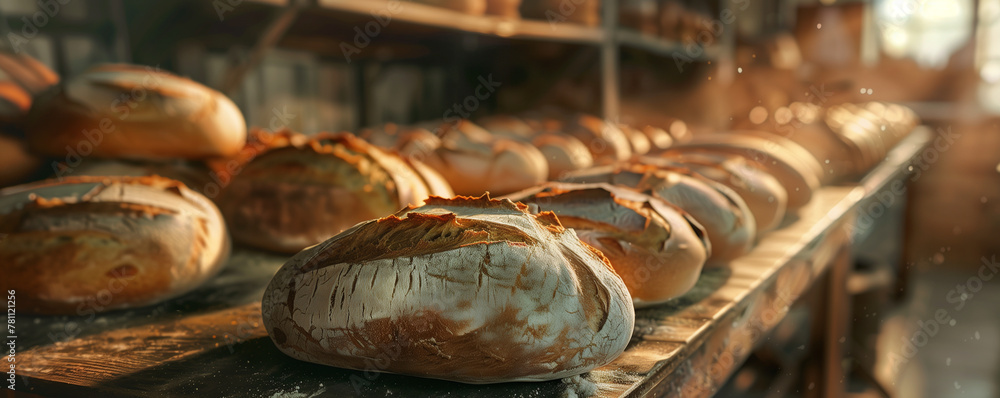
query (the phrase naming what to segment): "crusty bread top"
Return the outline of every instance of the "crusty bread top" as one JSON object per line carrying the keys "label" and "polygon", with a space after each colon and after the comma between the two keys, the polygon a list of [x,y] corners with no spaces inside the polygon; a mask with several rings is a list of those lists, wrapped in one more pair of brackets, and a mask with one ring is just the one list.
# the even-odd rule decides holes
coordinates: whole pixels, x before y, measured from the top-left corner
{"label": "crusty bread top", "polygon": [[[48,180],[6,188],[0,191],[0,214],[7,214],[30,208],[49,208],[87,202],[127,203],[130,210],[138,210],[151,215],[167,213],[193,213],[206,218],[208,211],[208,201],[188,189],[182,182],[158,176],[126,177],[76,176],[57,180]],[[153,190],[144,190],[108,189],[117,185],[128,185],[146,187]]]}

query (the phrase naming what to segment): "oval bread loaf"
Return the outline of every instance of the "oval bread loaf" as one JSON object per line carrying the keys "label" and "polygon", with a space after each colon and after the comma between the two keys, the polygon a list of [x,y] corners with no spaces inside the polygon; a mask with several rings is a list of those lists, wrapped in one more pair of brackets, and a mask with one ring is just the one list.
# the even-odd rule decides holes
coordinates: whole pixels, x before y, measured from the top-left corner
{"label": "oval bread loaf", "polygon": [[34,101],[25,126],[30,149],[40,154],[59,157],[66,156],[73,150],[84,156],[149,160],[177,158],[200,159],[235,155],[246,144],[247,132],[242,113],[230,99],[218,92],[193,81],[151,68],[132,65],[100,65],[43,93]]}
{"label": "oval bread loaf", "polygon": [[702,134],[690,142],[669,149],[658,154],[662,156],[695,152],[706,153],[723,153],[741,156],[751,163],[777,178],[788,194],[788,209],[793,210],[805,206],[811,200],[813,191],[819,188],[822,169],[815,158],[804,149],[801,150],[807,157],[791,153],[775,141],[756,136],[740,134]]}
{"label": "oval bread loaf", "polygon": [[642,192],[649,192],[686,211],[705,228],[711,247],[710,264],[725,263],[747,252],[752,247],[756,234],[755,221],[744,200],[729,188],[696,174],[665,170],[652,166],[634,164],[630,165],[598,167],[570,174],[564,181],[579,183],[607,183],[626,186]]}
{"label": "oval bread loaf", "polygon": [[548,183],[543,186],[530,189],[508,196],[512,200],[524,203],[540,211],[552,211],[557,215],[563,226],[574,229],[581,240],[601,251],[625,282],[637,308],[661,303],[684,294],[697,282],[711,248],[703,227],[684,211],[663,200],[628,189],[603,183],[596,184]]}
{"label": "oval bread loaf", "polygon": [[320,134],[303,140],[300,135],[283,132],[270,139],[275,148],[260,146],[260,154],[244,160],[249,162],[238,167],[229,184],[219,194],[217,201],[237,242],[273,251],[292,253],[323,241],[361,221],[386,216],[408,205],[420,203],[432,193],[422,173],[441,194],[450,194],[445,185],[429,170],[416,171],[399,156],[385,152],[350,134]]}
{"label": "oval bread loaf", "polygon": [[576,375],[610,362],[624,350],[632,334],[634,311],[626,287],[599,252],[581,242],[571,230],[564,229],[552,213],[528,214],[526,206],[505,200],[483,198],[429,199],[423,207],[405,209],[389,217],[364,222],[291,258],[275,275],[265,293],[261,307],[264,324],[275,345],[284,353],[301,360],[350,369],[371,370],[367,364],[390,347],[396,353],[381,371],[469,383],[552,380]]}
{"label": "oval bread loaf", "polygon": [[0,285],[4,289],[18,289],[18,310],[32,313],[81,315],[110,310],[150,305],[188,292],[218,272],[228,257],[229,241],[220,213],[210,201],[176,181],[159,177],[70,177],[62,181],[50,180],[13,187],[0,191],[0,233],[7,235],[0,245],[0,263],[4,276]]}
{"label": "oval bread loaf", "polygon": [[711,180],[724,185],[736,192],[745,201],[753,216],[759,232],[775,229],[782,221],[787,208],[787,192],[777,179],[760,169],[752,166],[743,157],[718,153],[693,153],[675,153],[667,157],[644,156],[634,159],[636,163],[652,165],[660,168],[675,169],[685,168]]}

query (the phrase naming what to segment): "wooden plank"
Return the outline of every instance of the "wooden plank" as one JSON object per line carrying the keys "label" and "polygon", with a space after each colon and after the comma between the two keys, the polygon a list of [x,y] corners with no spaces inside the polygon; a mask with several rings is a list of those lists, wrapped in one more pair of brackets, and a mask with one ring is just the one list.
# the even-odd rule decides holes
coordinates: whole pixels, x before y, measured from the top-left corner
{"label": "wooden plank", "polygon": [[524,19],[510,19],[494,16],[475,16],[443,8],[412,2],[377,0],[358,1],[354,0],[318,0],[317,4],[325,9],[356,14],[366,15],[385,10],[391,10],[393,20],[413,24],[500,37],[591,44],[600,44],[604,39],[604,31],[598,28],[569,23],[554,24],[550,22]]}

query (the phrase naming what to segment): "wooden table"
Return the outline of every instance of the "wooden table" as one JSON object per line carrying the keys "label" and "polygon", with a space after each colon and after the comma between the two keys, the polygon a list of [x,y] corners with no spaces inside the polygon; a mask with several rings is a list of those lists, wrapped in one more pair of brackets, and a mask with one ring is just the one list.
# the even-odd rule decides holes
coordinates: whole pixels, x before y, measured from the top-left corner
{"label": "wooden table", "polygon": [[16,316],[20,332],[17,348],[18,391],[42,395],[115,397],[140,395],[266,397],[361,396],[417,396],[542,397],[562,395],[566,389],[593,382],[599,396],[711,396],[787,313],[790,306],[810,290],[822,295],[823,308],[817,309],[821,356],[816,395],[835,396],[843,386],[841,366],[848,309],[844,285],[849,268],[851,228],[856,209],[880,189],[904,177],[911,157],[920,152],[934,136],[923,128],[908,136],[862,183],[846,186],[828,186],[817,191],[812,202],[776,231],[766,234],[752,252],[725,267],[705,270],[697,285],[687,294],[663,306],[637,311],[635,330],[627,351],[612,363],[585,375],[582,382],[511,383],[495,385],[468,385],[396,375],[344,370],[297,361],[280,353],[267,336],[260,319],[260,297],[271,276],[284,261],[285,257],[239,249],[223,272],[197,291],[155,307],[87,317],[48,317]]}

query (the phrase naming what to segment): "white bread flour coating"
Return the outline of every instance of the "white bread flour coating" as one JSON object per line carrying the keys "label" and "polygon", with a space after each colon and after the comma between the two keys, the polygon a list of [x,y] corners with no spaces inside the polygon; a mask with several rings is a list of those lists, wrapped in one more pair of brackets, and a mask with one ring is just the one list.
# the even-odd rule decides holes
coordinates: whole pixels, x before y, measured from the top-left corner
{"label": "white bread flour coating", "polygon": [[529,214],[525,205],[485,198],[427,199],[425,206],[405,209],[389,217],[364,222],[291,258],[275,275],[265,293],[262,305],[263,324],[280,351],[300,360],[350,369],[371,370],[365,363],[391,349],[396,353],[381,371],[476,384],[557,379],[579,374],[610,362],[624,350],[630,338],[634,321],[633,306],[626,287],[599,252],[581,242],[573,231],[563,228],[553,213]]}

